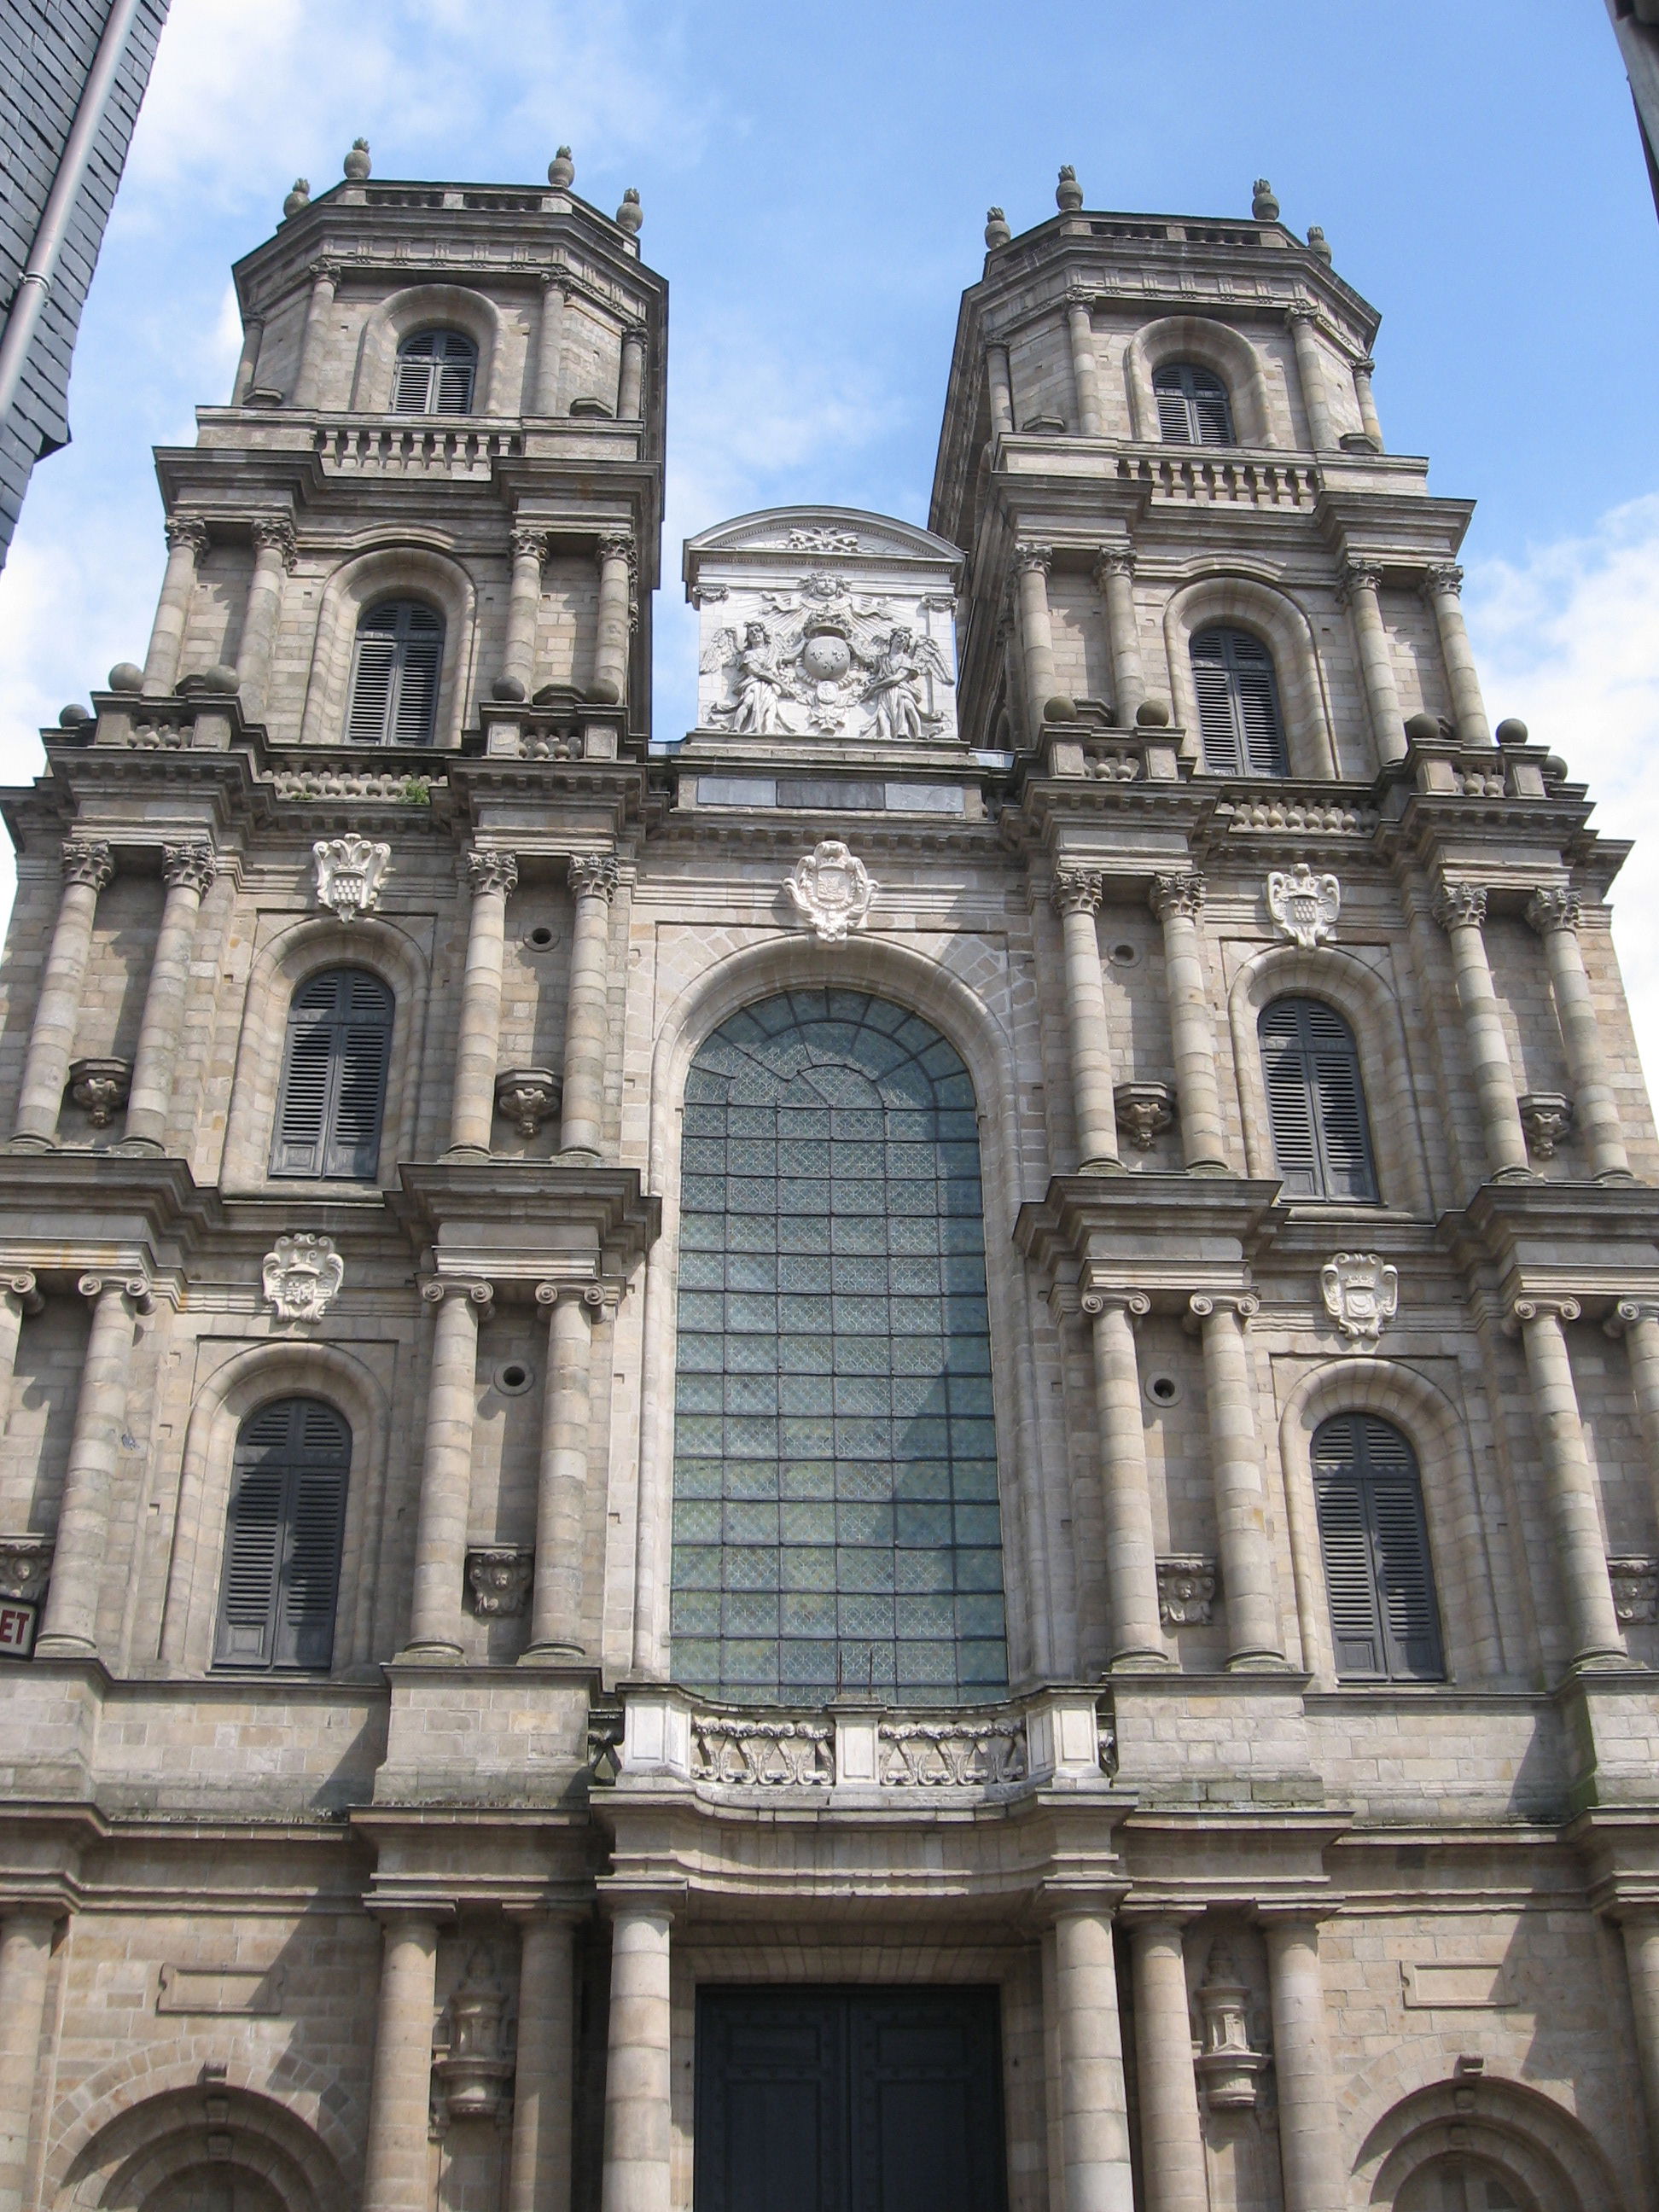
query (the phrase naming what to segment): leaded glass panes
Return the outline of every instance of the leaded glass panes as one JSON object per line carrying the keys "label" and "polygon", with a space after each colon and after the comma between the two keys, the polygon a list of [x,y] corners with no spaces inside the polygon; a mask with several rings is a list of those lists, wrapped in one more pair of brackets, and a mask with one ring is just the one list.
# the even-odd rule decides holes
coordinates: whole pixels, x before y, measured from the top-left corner
{"label": "leaded glass panes", "polygon": [[731,1700],[814,1704],[847,1690],[908,1704],[953,1704],[1000,1698],[1008,1685],[977,1121],[972,1083],[955,1050],[918,1016],[858,992],[796,990],[744,1010],[705,1041],[687,1080],[683,1137],[672,1627],[676,1678]]}

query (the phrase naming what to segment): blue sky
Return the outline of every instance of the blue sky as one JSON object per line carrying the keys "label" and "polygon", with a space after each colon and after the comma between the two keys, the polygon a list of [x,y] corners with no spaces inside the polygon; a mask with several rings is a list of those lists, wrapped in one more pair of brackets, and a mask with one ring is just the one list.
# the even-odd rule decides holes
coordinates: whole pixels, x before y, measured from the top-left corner
{"label": "blue sky", "polygon": [[[725,516],[769,503],[818,498],[924,519],[957,301],[979,270],[986,205],[1000,202],[1017,230],[1050,214],[1056,165],[1074,162],[1091,207],[1242,215],[1258,173],[1271,177],[1289,222],[1324,226],[1342,274],[1382,311],[1376,396],[1390,447],[1431,455],[1435,489],[1478,497],[1466,594],[1493,714],[1520,712],[1593,784],[1604,832],[1659,842],[1659,471],[1651,396],[1659,345],[1659,234],[1615,43],[1599,0],[1280,0],[1031,4],[529,4],[524,0],[175,0],[76,354],[70,449],[39,470],[0,592],[0,777],[21,781],[40,766],[37,726],[143,647],[164,555],[149,447],[190,439],[193,404],[225,398],[237,350],[228,265],[270,230],[296,173],[324,189],[355,135],[368,137],[380,178],[538,179],[558,142],[574,147],[578,191],[609,210],[631,183],[645,204],[644,255],[671,281],[669,509],[659,617],[658,733],[675,734],[690,717],[692,653],[678,581],[679,538]],[[1659,1075],[1659,878],[1639,854],[1616,890],[1619,937],[1651,1069]]]}

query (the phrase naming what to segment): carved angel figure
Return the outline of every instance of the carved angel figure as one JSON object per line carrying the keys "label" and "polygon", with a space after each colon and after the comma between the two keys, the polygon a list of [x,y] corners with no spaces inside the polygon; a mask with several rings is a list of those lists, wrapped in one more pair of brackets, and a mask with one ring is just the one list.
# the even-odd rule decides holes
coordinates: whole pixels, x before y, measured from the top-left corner
{"label": "carved angel figure", "polygon": [[951,684],[951,675],[933,641],[903,626],[895,626],[887,636],[862,699],[872,717],[871,734],[880,743],[921,739],[926,734],[925,724],[934,718],[933,688],[935,683]]}
{"label": "carved angel figure", "polygon": [[732,703],[711,709],[737,733],[770,735],[781,728],[780,708],[789,681],[779,665],[777,653],[763,623],[753,620],[746,625],[741,645],[733,629],[726,627],[719,631],[701,664],[703,674],[731,670]]}

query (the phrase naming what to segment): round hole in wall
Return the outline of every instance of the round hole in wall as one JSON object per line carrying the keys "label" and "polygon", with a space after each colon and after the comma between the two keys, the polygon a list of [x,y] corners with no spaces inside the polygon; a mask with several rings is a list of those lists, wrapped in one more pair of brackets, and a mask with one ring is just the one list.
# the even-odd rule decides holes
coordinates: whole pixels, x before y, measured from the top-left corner
{"label": "round hole in wall", "polygon": [[525,1363],[510,1360],[496,1369],[494,1379],[496,1388],[505,1395],[520,1395],[528,1390],[532,1380],[531,1370]]}
{"label": "round hole in wall", "polygon": [[1175,1377],[1166,1373],[1158,1373],[1148,1376],[1144,1387],[1144,1394],[1151,1403],[1161,1408],[1166,1408],[1177,1403],[1182,1395],[1180,1384]]}
{"label": "round hole in wall", "polygon": [[1139,964],[1141,956],[1139,947],[1128,939],[1112,944],[1109,952],[1109,958],[1113,964],[1123,967],[1132,967]]}
{"label": "round hole in wall", "polygon": [[527,933],[525,942],[533,949],[542,951],[550,948],[556,942],[556,933],[549,926],[544,924],[534,927]]}

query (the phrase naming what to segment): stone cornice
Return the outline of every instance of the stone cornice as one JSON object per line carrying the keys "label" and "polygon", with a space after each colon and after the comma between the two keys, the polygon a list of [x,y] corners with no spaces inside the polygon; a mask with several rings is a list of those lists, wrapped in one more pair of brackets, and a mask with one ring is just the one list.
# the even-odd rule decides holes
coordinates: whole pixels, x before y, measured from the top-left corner
{"label": "stone cornice", "polygon": [[1285,1217],[1279,1181],[1182,1174],[1120,1173],[1054,1177],[1042,1200],[1024,1204],[1015,1221],[1015,1243],[1038,1272],[1057,1280],[1076,1275],[1084,1285],[1098,1289],[1127,1284],[1153,1295],[1241,1287],[1240,1271],[1249,1259],[1271,1245]]}
{"label": "stone cornice", "polygon": [[1659,1188],[1632,1182],[1548,1182],[1516,1178],[1482,1183],[1464,1207],[1444,1213],[1437,1224],[1437,1239],[1461,1267],[1482,1269],[1506,1301],[1519,1296],[1577,1296],[1594,1319],[1624,1297],[1659,1291]]}
{"label": "stone cornice", "polygon": [[441,1275],[477,1274],[492,1282],[499,1298],[513,1285],[528,1298],[544,1279],[583,1283],[629,1277],[660,1232],[661,1200],[643,1191],[637,1170],[569,1162],[491,1158],[404,1164],[399,1170],[401,1190],[389,1201],[420,1255]]}

